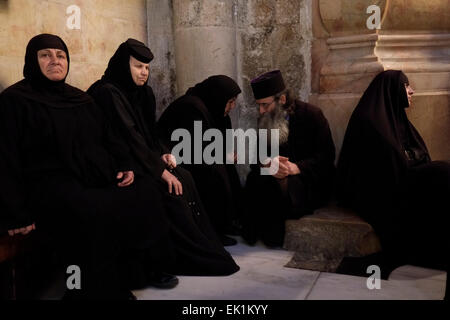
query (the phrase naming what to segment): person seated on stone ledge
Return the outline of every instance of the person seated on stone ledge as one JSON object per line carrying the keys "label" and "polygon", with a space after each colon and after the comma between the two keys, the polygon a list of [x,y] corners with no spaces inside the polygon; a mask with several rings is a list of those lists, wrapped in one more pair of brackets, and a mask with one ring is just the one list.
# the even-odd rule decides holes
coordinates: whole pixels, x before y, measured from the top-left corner
{"label": "person seated on stone ledge", "polygon": [[126,147],[116,139],[103,118],[100,110],[86,93],[65,83],[70,63],[69,52],[66,45],[60,37],[48,34],[41,34],[32,38],[27,45],[23,72],[24,79],[4,90],[0,95],[0,166],[3,182],[0,187],[0,233],[7,232],[12,236],[19,233],[24,234],[34,229],[47,233],[52,237],[66,267],[73,265],[80,267],[81,288],[68,290],[64,297],[68,299],[134,299],[127,280],[130,275],[123,274],[121,264],[127,264],[132,275],[140,272],[143,287],[149,285],[171,288],[179,284],[176,277],[163,273],[175,261],[163,204],[154,181],[144,176],[136,177]]}
{"label": "person seated on stone ledge", "polygon": [[[195,131],[195,122],[200,123],[201,127],[201,138],[204,132],[211,129],[219,129],[225,142],[226,130],[232,127],[229,112],[235,108],[237,96],[242,92],[236,81],[225,75],[214,75],[188,89],[185,94],[170,104],[164,111],[158,121],[158,129],[167,146],[171,149],[179,142],[171,142],[171,134],[178,129],[185,129],[190,133],[193,148],[195,144],[194,139],[197,135]],[[239,230],[239,223],[241,208],[242,189],[236,168],[233,163],[227,164],[225,157],[221,163],[206,164],[201,158],[200,163],[194,163],[196,150],[192,149],[190,163],[183,163],[182,166],[192,174],[207,212],[214,227],[225,246],[235,245],[237,241],[226,234],[236,234]],[[198,153],[203,154],[206,144]]]}
{"label": "person seated on stone ledge", "polygon": [[[279,163],[278,171],[270,175],[261,175],[261,164],[251,166],[251,171],[247,178],[245,189],[246,208],[243,223],[243,237],[249,244],[253,244],[260,238],[266,245],[271,247],[282,246],[284,240],[286,219],[297,219],[306,214],[312,214],[315,209],[327,203],[331,194],[334,172],[335,147],[332,138],[328,122],[319,108],[294,98],[285,86],[280,70],[265,73],[250,82],[259,112],[258,129],[279,129],[279,157],[273,160]],[[268,140],[268,148],[270,149],[271,136]]]}
{"label": "person seated on stone ledge", "polygon": [[197,191],[194,181],[188,171],[177,166],[175,157],[161,145],[156,130],[156,107],[155,98],[152,88],[147,84],[149,77],[149,65],[153,57],[151,50],[143,43],[134,39],[129,39],[121,44],[109,62],[103,77],[92,85],[87,91],[102,109],[107,120],[115,132],[130,148],[130,154],[135,162],[136,174],[147,174],[152,176],[157,182],[165,208],[170,227],[170,232],[175,251],[176,261],[171,271],[176,274],[207,276],[232,274],[239,270],[231,255],[225,250],[210,222]]}
{"label": "person seated on stone ledge", "polygon": [[414,92],[406,76],[402,71],[388,70],[377,75],[366,90],[352,114],[345,135],[337,167],[336,193],[339,204],[353,209],[373,227],[381,242],[382,252],[359,258],[344,258],[337,272],[367,276],[366,270],[369,265],[380,265],[382,279],[387,279],[392,270],[403,264],[416,264],[440,269],[445,267],[448,251],[448,221],[450,190],[450,163],[443,161],[432,161],[422,137],[409,120],[405,110],[411,106]]}

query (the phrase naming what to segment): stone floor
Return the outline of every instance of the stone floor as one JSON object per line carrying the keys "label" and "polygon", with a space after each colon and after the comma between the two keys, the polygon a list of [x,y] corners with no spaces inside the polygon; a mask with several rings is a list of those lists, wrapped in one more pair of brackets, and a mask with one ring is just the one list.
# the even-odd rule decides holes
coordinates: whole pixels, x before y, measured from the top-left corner
{"label": "stone floor", "polygon": [[[243,243],[240,237],[235,237],[239,242],[237,246],[226,247],[240,266],[241,270],[233,275],[224,277],[205,277],[179,276],[180,282],[176,288],[168,290],[149,288],[133,291],[139,300],[439,300],[443,298],[445,292],[446,272],[438,270],[428,269],[412,266],[404,266],[394,270],[388,281],[381,280],[380,289],[367,289],[367,278],[291,268],[284,267],[290,260],[294,253],[281,249],[269,249],[260,243],[255,246],[249,246]],[[62,278],[40,297],[44,300],[59,300],[65,290],[61,286],[65,282]]]}
{"label": "stone floor", "polygon": [[176,288],[169,290],[150,288],[133,292],[139,300],[438,300],[443,298],[445,290],[446,272],[442,271],[409,266],[404,266],[395,270],[391,275],[388,281],[382,280],[380,289],[368,290],[367,285],[367,278],[358,277],[283,267],[291,258],[293,253],[280,249],[268,249],[261,244],[252,247],[242,243],[241,238],[237,237],[238,245],[227,248],[241,268],[236,274],[225,277],[195,277],[179,276],[180,282]]}

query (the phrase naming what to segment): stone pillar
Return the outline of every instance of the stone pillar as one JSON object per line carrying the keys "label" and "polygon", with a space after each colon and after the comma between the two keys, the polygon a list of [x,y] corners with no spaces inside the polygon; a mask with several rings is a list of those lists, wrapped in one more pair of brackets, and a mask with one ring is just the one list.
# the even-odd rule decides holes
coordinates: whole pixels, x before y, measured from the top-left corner
{"label": "stone pillar", "polygon": [[173,26],[173,14],[171,4],[172,0],[147,0],[147,13],[148,43],[155,57],[150,66],[150,84],[155,93],[157,109],[157,119],[162,112],[173,100],[176,95],[176,71]]}
{"label": "stone pillar", "polygon": [[[156,95],[166,97],[161,100],[160,112],[173,100],[184,93],[191,86],[213,74],[225,74],[235,79],[244,92],[238,97],[238,107],[230,114],[234,128],[256,128],[257,111],[253,103],[254,99],[250,86],[250,80],[261,73],[276,69],[281,70],[287,84],[299,98],[307,101],[310,93],[311,63],[310,47],[312,38],[311,23],[311,0],[166,0],[162,1],[148,0],[147,5],[148,10],[149,42],[156,55],[153,65],[152,82]],[[243,165],[240,170],[242,178],[246,177],[247,167]],[[173,40],[173,51],[169,45]],[[155,83],[162,80],[162,86]]]}
{"label": "stone pillar", "polygon": [[[312,36],[310,12],[311,0],[287,0],[283,1],[269,0],[236,0],[237,6],[237,50],[239,54],[237,65],[238,69],[239,83],[243,91],[240,105],[237,126],[246,130],[250,128],[256,128],[258,114],[250,84],[250,80],[262,73],[276,69],[280,69],[287,85],[295,96],[307,101],[310,93],[311,74],[310,65],[311,55],[310,51]],[[243,181],[248,173],[248,166],[241,166],[239,170]]]}
{"label": "stone pillar", "polygon": [[[438,0],[431,3],[424,0],[396,1],[352,0],[321,0],[313,2],[313,21],[315,40],[313,46],[313,72],[320,76],[313,78],[313,99],[323,110],[330,123],[337,150],[339,152],[350,115],[358,102],[362,94],[376,74],[386,69],[400,69],[404,71],[416,91],[412,107],[408,109],[408,116],[424,138],[433,159],[450,159],[450,120],[449,100],[450,84],[450,25],[448,1]],[[366,22],[371,14],[366,13],[366,8],[375,4],[380,8],[381,18],[380,29],[368,30]]]}
{"label": "stone pillar", "polygon": [[175,47],[175,57],[177,72],[176,82],[178,95],[184,94],[188,88],[212,75],[219,74],[227,75],[235,79],[237,75],[236,64],[236,47],[235,30],[233,14],[233,1],[225,0],[210,1],[206,0],[173,0],[173,16]]}
{"label": "stone pillar", "polygon": [[262,73],[276,69],[281,69],[286,84],[292,91],[295,96],[307,101],[310,93],[311,74],[310,65],[311,54],[310,49],[312,36],[310,12],[311,0],[288,0],[284,1],[266,0],[238,0],[237,23],[238,50],[241,54],[238,63],[239,74],[242,79],[242,83],[244,103],[240,110],[241,114],[239,126],[245,128],[256,128],[257,109],[253,103],[254,99],[250,84],[250,80]]}

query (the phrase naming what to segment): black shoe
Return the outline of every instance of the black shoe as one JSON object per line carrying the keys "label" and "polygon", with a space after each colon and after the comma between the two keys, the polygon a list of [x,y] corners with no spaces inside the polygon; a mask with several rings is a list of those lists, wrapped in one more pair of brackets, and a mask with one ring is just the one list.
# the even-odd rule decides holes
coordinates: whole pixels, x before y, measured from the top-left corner
{"label": "black shoe", "polygon": [[148,285],[151,286],[158,288],[165,289],[170,289],[175,287],[178,285],[179,281],[177,277],[173,275],[163,272],[153,272],[148,281]]}
{"label": "black shoe", "polygon": [[237,240],[234,239],[225,235],[221,235],[220,238],[223,245],[224,246],[233,246],[237,244]]}
{"label": "black shoe", "polygon": [[372,265],[375,265],[379,267],[381,272],[381,279],[388,280],[389,277],[392,271],[406,263],[397,260],[389,259],[382,252],[378,252],[367,256],[359,257],[344,257],[340,264],[335,272],[339,274],[344,274],[362,277],[367,277],[370,275],[367,271],[367,268]]}
{"label": "black shoe", "polygon": [[254,228],[248,225],[243,225],[241,232],[241,236],[246,243],[251,246],[254,246],[256,243],[258,239],[258,238],[254,229]]}

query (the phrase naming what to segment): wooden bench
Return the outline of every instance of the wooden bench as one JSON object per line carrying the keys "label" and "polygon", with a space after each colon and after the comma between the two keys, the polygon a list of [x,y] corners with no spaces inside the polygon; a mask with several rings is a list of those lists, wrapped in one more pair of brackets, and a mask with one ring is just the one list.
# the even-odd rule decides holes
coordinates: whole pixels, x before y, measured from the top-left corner
{"label": "wooden bench", "polygon": [[364,256],[381,250],[380,242],[373,229],[369,224],[359,217],[354,212],[335,206],[329,206],[317,210],[311,215],[305,216],[297,220],[286,220],[286,232],[284,244],[284,248],[295,253],[291,260],[287,263],[286,267],[305,269],[326,272],[334,272],[339,265],[342,259],[346,256],[351,256],[355,257]]}

